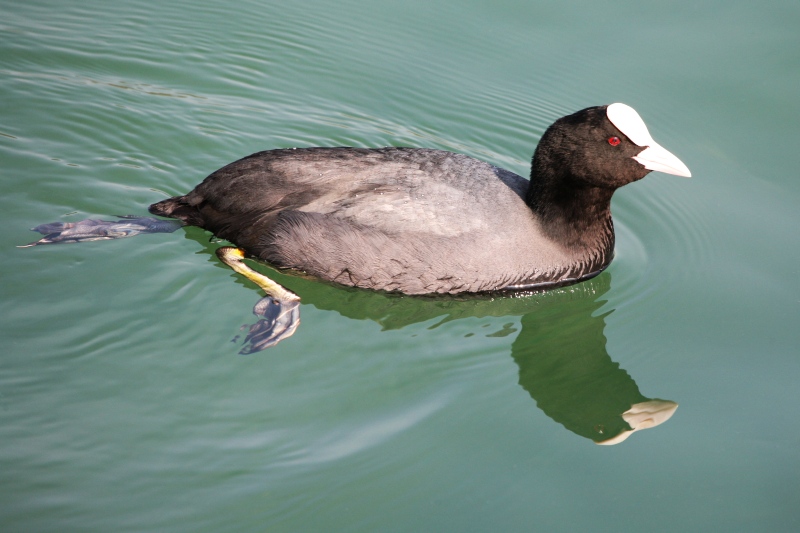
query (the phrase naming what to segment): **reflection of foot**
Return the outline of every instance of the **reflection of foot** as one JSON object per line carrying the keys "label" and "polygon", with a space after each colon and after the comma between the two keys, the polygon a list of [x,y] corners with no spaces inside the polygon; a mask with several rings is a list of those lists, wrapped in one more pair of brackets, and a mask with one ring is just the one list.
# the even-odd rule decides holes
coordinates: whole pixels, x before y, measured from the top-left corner
{"label": "reflection of foot", "polygon": [[58,222],[40,225],[31,229],[46,236],[38,241],[17,247],[23,248],[46,244],[71,243],[87,241],[109,240],[134,236],[139,234],[152,233],[171,233],[182,226],[180,222],[163,220],[150,217],[140,217],[130,215],[117,217],[121,220],[113,221],[90,219],[66,223]]}
{"label": "reflection of foot", "polygon": [[244,251],[234,247],[226,246],[217,249],[216,254],[222,261],[235,271],[258,285],[264,290],[267,296],[261,299],[255,306],[253,312],[262,318],[250,327],[244,341],[244,345],[239,353],[248,354],[266,349],[293,335],[300,322],[299,315],[300,297],[286,289],[266,276],[252,269],[244,263]]}
{"label": "reflection of foot", "polygon": [[630,409],[626,411],[621,415],[632,429],[625,431],[610,439],[596,443],[602,445],[613,445],[624,441],[633,433],[637,431],[654,427],[659,425],[668,420],[674,413],[678,407],[677,403],[671,401],[659,400],[650,400],[632,405]]}

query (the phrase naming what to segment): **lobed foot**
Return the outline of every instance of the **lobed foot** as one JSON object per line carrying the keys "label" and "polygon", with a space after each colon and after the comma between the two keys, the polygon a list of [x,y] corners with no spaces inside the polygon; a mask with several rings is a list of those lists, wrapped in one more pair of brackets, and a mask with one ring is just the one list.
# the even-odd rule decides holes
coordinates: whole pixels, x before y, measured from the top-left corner
{"label": "lobed foot", "polygon": [[154,233],[172,233],[183,225],[179,222],[170,220],[163,220],[151,217],[128,216],[119,216],[117,221],[112,221],[93,219],[88,219],[77,222],[58,222],[39,225],[31,230],[46,235],[43,239],[17,247],[22,248],[48,244],[71,243],[88,241],[109,240],[130,237],[141,234]]}
{"label": "lobed foot", "polygon": [[[299,315],[300,313],[299,300],[285,301],[275,299],[270,296],[266,296],[257,302],[253,310],[254,314],[263,317],[250,327],[243,341],[244,345],[238,353],[243,354],[251,354],[276,345],[283,340],[293,335],[300,323]],[[245,325],[243,329],[249,327]],[[234,341],[238,340],[238,336]]]}
{"label": "lobed foot", "polygon": [[254,314],[263,318],[250,327],[244,341],[244,345],[239,353],[246,354],[251,354],[268,348],[293,335],[300,323],[299,312],[300,297],[286,289],[266,276],[250,268],[243,262],[244,256],[243,250],[234,247],[226,246],[216,250],[217,256],[227,265],[235,271],[255,283],[264,290],[267,296],[258,301],[253,310]]}

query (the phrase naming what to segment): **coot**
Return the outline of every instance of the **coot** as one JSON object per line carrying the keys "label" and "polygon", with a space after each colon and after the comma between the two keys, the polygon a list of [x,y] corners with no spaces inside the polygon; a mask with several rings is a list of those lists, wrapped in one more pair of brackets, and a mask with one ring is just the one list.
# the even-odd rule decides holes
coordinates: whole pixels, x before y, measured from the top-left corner
{"label": "coot", "polygon": [[293,269],[344,285],[411,294],[452,293],[531,289],[569,284],[595,276],[607,267],[613,256],[614,232],[610,209],[611,197],[617,188],[640,179],[653,170],[689,177],[690,171],[679,159],[654,142],[638,113],[623,103],[588,108],[558,120],[546,130],[533,156],[530,180],[472,157],[446,151],[416,148],[313,148],[268,150],[251,155],[213,172],[190,193],[153,204],[149,212],[203,228],[243,249],[248,254],[280,268]]}

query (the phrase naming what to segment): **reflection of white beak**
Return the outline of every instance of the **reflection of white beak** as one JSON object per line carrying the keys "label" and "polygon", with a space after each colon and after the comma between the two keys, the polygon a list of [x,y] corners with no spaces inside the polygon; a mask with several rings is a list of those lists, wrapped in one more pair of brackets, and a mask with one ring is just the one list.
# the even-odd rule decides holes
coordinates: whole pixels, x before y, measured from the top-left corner
{"label": "reflection of white beak", "polygon": [[615,103],[608,106],[607,111],[607,117],[613,124],[635,144],[646,148],[633,158],[647,169],[685,177],[691,177],[691,173],[685,164],[654,141],[642,119],[634,109],[622,103]]}
{"label": "reflection of white beak", "polygon": [[604,441],[596,442],[596,444],[603,445],[613,445],[624,441],[634,432],[654,427],[666,422],[674,413],[678,407],[677,403],[671,401],[655,399],[632,405],[630,409],[621,415],[623,418],[633,430],[624,431],[616,436]]}
{"label": "reflection of white beak", "polygon": [[686,165],[671,153],[653,141],[647,148],[632,158],[643,165],[646,169],[684,177],[691,177],[691,173]]}

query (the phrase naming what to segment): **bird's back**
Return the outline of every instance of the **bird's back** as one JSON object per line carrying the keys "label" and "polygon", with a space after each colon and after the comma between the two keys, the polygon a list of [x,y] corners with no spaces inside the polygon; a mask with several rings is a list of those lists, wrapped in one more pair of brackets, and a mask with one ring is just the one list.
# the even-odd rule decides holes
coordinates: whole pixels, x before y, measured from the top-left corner
{"label": "bird's back", "polygon": [[563,267],[563,250],[542,235],[537,220],[523,200],[528,182],[524,178],[465,155],[438,150],[403,148],[362,149],[354,148],[311,148],[264,151],[230,164],[211,174],[189,194],[154,204],[150,210],[156,214],[175,217],[204,228],[276,266],[298,269],[325,279],[359,287],[417,293],[495,290]]}

